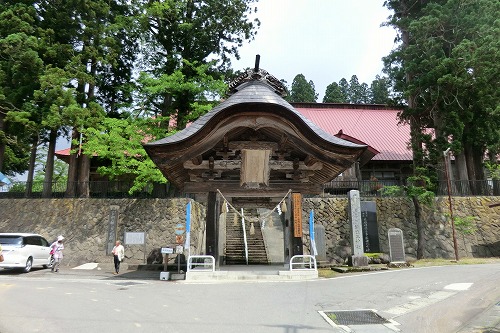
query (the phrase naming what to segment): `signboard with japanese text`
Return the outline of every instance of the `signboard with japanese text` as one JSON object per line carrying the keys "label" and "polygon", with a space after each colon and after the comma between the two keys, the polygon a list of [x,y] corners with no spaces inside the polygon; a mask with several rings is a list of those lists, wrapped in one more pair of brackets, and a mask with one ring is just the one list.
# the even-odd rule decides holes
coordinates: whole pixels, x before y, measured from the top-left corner
{"label": "signboard with japanese text", "polygon": [[124,243],[124,244],[129,245],[144,245],[145,243],[145,232],[125,232]]}
{"label": "signboard with japanese text", "polygon": [[363,244],[365,253],[376,253],[380,252],[377,217],[376,212],[376,203],[373,201],[361,201],[361,217],[363,232]]}
{"label": "signboard with japanese text", "polygon": [[161,249],[161,253],[164,254],[172,254],[174,253],[174,249],[172,248],[166,247],[162,247]]}
{"label": "signboard with japanese text", "polygon": [[300,193],[292,193],[293,218],[294,237],[302,237],[302,197]]}

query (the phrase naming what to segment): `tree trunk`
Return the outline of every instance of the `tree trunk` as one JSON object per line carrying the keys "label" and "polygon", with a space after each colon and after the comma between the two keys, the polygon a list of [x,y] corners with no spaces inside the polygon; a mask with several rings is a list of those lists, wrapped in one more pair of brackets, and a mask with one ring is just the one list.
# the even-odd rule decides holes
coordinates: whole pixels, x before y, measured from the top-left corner
{"label": "tree trunk", "polygon": [[476,183],[476,175],[474,163],[473,148],[470,144],[466,144],[464,148],[464,152],[466,163],[468,177],[472,195],[476,195],[477,194]]}
{"label": "tree trunk", "polygon": [[475,170],[478,195],[490,195],[485,179],[485,175],[483,166],[484,162],[484,155],[485,157],[484,150],[480,147],[474,147],[472,155],[473,155],[474,169]]}
{"label": "tree trunk", "polygon": [[414,203],[415,215],[415,219],[417,230],[417,259],[423,259],[424,257],[425,243],[426,243],[425,238],[425,228],[424,223],[421,218],[421,207],[420,203],[416,197],[412,197],[413,205]]}
{"label": "tree trunk", "polygon": [[34,171],[35,167],[37,150],[38,144],[38,135],[34,136],[33,137],[31,148],[29,164],[28,171],[26,187],[25,196],[26,198],[30,198],[32,196],[32,192],[34,175]]}
{"label": "tree trunk", "polygon": [[3,169],[4,159],[6,147],[6,141],[5,134],[4,129],[5,131],[4,113],[0,111],[0,171],[4,170]]}
{"label": "tree trunk", "polygon": [[[66,197],[72,198],[76,196],[76,187],[78,176],[78,153],[70,153],[69,159],[68,174],[67,186],[65,194],[65,198]],[[78,151],[78,145],[73,142],[80,140],[79,139],[79,132],[74,127],[72,133],[71,147],[71,151]]]}
{"label": "tree trunk", "polygon": [[89,189],[90,162],[90,157],[82,153],[79,157],[78,169],[78,197],[85,198],[89,197],[90,192]]}
{"label": "tree trunk", "polygon": [[46,162],[45,167],[45,173],[43,187],[42,198],[50,198],[52,195],[52,183],[54,167],[54,160],[55,150],[57,138],[57,130],[52,129],[49,136],[49,143]]}
{"label": "tree trunk", "polygon": [[469,179],[467,169],[466,160],[465,155],[463,150],[462,152],[456,155],[455,158],[456,166],[458,173],[458,180],[454,183],[456,183],[456,187],[458,191],[458,194],[463,195],[469,195],[471,190],[469,184]]}

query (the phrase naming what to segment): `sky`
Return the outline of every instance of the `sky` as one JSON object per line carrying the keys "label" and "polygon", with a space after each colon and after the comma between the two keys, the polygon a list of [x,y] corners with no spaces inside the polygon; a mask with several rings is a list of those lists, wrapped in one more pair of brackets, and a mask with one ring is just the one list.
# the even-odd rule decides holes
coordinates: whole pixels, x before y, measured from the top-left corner
{"label": "sky", "polygon": [[242,70],[248,67],[253,68],[255,63],[255,55],[260,54],[260,67],[279,79],[284,79],[290,87],[296,74],[303,74],[308,82],[312,80],[319,95],[318,102],[322,101],[326,88],[330,83],[339,81],[343,78],[349,81],[352,75],[357,75],[359,82],[370,84],[377,74],[382,75],[382,57],[386,56],[395,46],[396,31],[390,27],[380,27],[386,21],[391,12],[383,6],[384,0],[260,0],[257,4],[257,15],[262,24],[254,40],[245,44],[239,49],[241,60],[232,59],[232,67],[236,70]]}

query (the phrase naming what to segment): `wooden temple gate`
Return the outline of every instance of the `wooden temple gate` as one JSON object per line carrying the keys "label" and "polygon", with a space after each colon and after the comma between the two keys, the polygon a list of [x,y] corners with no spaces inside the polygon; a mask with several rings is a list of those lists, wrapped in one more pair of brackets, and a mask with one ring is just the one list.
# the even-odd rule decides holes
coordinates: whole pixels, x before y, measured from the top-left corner
{"label": "wooden temple gate", "polygon": [[218,258],[218,218],[221,211],[221,192],[234,207],[274,207],[291,190],[294,194],[295,201],[289,198],[287,203],[290,208],[284,215],[285,234],[285,262],[291,255],[302,254],[302,238],[297,225],[299,211],[292,207],[300,203],[299,195],[317,195],[322,193],[322,185],[333,179],[361,158],[367,158],[366,154],[370,154],[366,146],[343,140],[324,131],[303,116],[282,98],[287,93],[281,82],[259,67],[258,57],[255,68],[247,71],[230,84],[230,97],[183,130],[171,136],[143,145],[149,155],[168,180],[183,192],[202,195],[207,199],[206,253]]}

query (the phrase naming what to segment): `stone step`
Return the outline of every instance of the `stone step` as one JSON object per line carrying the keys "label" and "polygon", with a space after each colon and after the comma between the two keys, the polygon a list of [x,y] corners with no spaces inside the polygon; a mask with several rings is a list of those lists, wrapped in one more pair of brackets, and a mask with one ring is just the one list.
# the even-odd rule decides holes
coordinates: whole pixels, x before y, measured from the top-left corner
{"label": "stone step", "polygon": [[[259,268],[254,268],[255,270],[250,271],[246,270],[236,271],[230,271],[200,272],[193,270],[186,273],[186,278],[185,282],[216,281],[257,281],[262,280],[273,281],[310,280],[318,278],[318,272],[315,270],[295,271],[283,270],[264,270],[265,268],[271,266],[261,266],[261,271],[257,270]],[[240,266],[246,269],[253,267],[245,266]]]}

